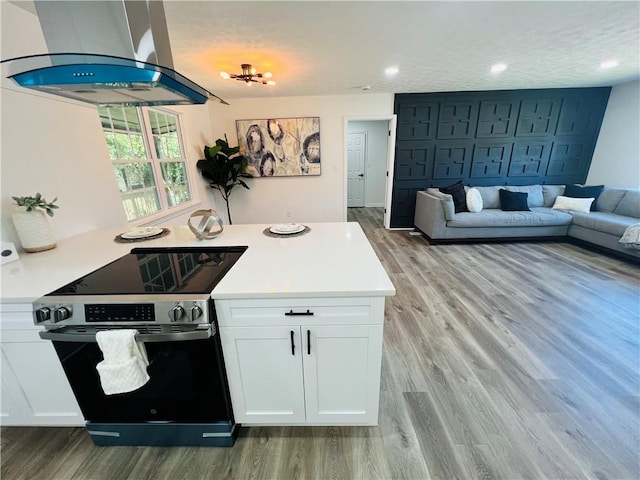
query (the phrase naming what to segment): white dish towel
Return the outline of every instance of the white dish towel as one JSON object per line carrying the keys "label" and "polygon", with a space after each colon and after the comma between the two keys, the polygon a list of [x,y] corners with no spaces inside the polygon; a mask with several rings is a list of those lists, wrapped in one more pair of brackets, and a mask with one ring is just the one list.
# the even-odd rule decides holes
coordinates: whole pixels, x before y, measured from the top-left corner
{"label": "white dish towel", "polygon": [[146,384],[150,378],[147,372],[148,360],[146,350],[143,343],[135,341],[135,336],[138,332],[133,329],[119,329],[97,332],[96,337],[97,343],[103,354],[104,360],[98,363],[96,367],[99,374],[102,387],[105,394],[110,395],[134,391]]}

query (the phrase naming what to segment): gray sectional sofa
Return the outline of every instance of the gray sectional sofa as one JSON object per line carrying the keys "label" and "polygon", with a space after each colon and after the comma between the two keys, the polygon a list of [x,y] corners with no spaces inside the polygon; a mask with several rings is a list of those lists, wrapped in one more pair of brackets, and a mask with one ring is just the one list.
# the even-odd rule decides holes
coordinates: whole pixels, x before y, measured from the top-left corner
{"label": "gray sectional sofa", "polygon": [[[483,207],[480,212],[455,212],[452,196],[433,188],[418,192],[416,200],[415,227],[426,234],[433,243],[466,240],[541,238],[556,237],[574,239],[640,259],[640,250],[623,246],[618,242],[628,226],[640,223],[640,189],[605,188],[596,201],[597,211],[583,212],[556,210],[552,208],[557,196],[564,193],[564,185],[531,185],[527,186],[505,186],[475,187],[480,191]],[[501,211],[499,192],[501,188],[512,191],[528,193],[527,202],[531,211]]]}

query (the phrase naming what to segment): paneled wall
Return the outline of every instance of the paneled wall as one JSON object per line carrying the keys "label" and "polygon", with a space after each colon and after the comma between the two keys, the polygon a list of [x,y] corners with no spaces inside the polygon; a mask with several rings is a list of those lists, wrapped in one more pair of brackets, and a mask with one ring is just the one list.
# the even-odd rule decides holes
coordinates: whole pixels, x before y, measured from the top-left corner
{"label": "paneled wall", "polygon": [[391,227],[413,227],[416,192],[429,187],[446,186],[460,179],[467,185],[515,185],[581,183],[586,179],[611,87],[599,88],[520,90],[410,94],[395,95],[394,111],[397,115],[397,134],[391,219]]}

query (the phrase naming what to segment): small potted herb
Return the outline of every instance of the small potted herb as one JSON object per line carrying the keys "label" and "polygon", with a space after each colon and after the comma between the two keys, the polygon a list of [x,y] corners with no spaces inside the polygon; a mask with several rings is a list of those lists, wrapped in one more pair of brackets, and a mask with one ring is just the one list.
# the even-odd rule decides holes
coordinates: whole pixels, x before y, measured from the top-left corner
{"label": "small potted herb", "polygon": [[19,207],[24,207],[23,211],[14,212],[12,215],[12,220],[24,251],[30,253],[48,250],[56,247],[56,242],[47,219],[44,214],[53,217],[55,209],[60,208],[55,204],[57,197],[48,203],[39,192],[34,196],[12,197],[15,203]]}

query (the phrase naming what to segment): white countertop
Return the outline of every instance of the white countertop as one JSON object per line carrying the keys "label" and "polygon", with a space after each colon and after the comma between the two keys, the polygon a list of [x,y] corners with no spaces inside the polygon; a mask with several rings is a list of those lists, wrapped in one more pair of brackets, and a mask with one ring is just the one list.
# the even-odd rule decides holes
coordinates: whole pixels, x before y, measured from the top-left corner
{"label": "white countertop", "polygon": [[358,223],[313,223],[308,225],[312,231],[300,236],[274,238],[263,235],[263,230],[271,225],[226,225],[223,234],[212,240],[198,241],[187,227],[170,227],[171,233],[165,237],[134,243],[115,243],[113,238],[127,229],[123,227],[97,230],[59,241],[57,248],[49,251],[30,254],[21,252],[19,260],[1,266],[0,296],[2,303],[28,303],[126,254],[133,248],[183,246],[227,246],[246,245],[248,249],[214,289],[211,296],[215,299],[305,297],[387,296],[395,294],[395,289]]}

